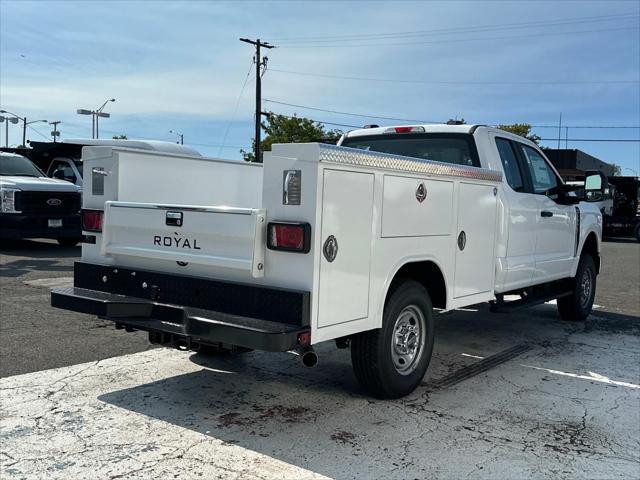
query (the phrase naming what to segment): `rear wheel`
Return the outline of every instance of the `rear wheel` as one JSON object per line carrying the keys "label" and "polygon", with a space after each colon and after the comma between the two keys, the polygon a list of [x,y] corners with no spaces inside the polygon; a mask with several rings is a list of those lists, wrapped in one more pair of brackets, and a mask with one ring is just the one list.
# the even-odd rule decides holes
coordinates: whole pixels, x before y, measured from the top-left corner
{"label": "rear wheel", "polygon": [[573,289],[571,295],[559,298],[557,302],[558,311],[562,319],[570,321],[584,321],[591,312],[595,297],[596,285],[596,270],[594,261],[591,255],[585,253],[581,258],[575,278],[573,282]]}
{"label": "rear wheel", "polygon": [[434,325],[432,304],[427,291],[422,285],[414,281],[406,281],[397,287],[388,299],[384,309],[382,328],[361,333],[351,338],[351,354],[354,371],[359,382],[369,394],[379,398],[398,398],[410,393],[421,383],[431,358],[434,338]]}
{"label": "rear wheel", "polygon": [[634,235],[637,241],[640,242],[640,222],[638,222],[635,227],[634,231]]}
{"label": "rear wheel", "polygon": [[79,243],[81,239],[76,237],[71,237],[69,238],[58,238],[57,240],[59,244],[63,247],[74,247]]}

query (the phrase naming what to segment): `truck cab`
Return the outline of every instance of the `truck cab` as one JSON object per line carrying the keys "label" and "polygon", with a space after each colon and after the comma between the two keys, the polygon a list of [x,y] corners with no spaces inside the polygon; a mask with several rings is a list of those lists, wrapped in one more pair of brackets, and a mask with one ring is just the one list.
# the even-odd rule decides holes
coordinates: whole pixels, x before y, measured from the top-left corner
{"label": "truck cab", "polygon": [[[75,265],[74,288],[53,290],[52,306],[106,317],[121,329],[148,331],[151,342],[186,349],[252,349],[299,352],[306,366],[317,362],[313,345],[333,340],[341,348],[350,348],[355,375],[368,393],[385,399],[406,395],[420,384],[428,365],[434,342],[434,313],[490,301],[493,311],[500,312],[557,299],[559,315],[565,320],[582,321],[591,313],[600,263],[602,214],[566,185],[535,143],[492,127],[467,125],[406,125],[361,129],[344,134],[337,146],[320,144],[276,144],[260,164],[111,146],[86,146],[82,152],[85,174],[82,259]],[[603,190],[601,176],[587,177],[586,192]]]}
{"label": "truck cab", "polygon": [[[496,231],[496,267],[494,291],[500,293],[539,283],[551,282],[575,274],[575,255],[578,248],[580,222],[578,212],[582,209],[588,220],[589,231],[580,232],[586,238],[592,232],[591,243],[600,239],[601,219],[597,207],[585,202],[579,207],[555,168],[536,144],[524,138],[498,129],[481,126],[458,125],[445,127],[424,126],[371,128],[349,132],[340,139],[338,145],[367,150],[404,155],[434,161],[485,168],[503,173],[502,187],[498,192],[498,227]],[[594,250],[599,253],[599,243]]]}

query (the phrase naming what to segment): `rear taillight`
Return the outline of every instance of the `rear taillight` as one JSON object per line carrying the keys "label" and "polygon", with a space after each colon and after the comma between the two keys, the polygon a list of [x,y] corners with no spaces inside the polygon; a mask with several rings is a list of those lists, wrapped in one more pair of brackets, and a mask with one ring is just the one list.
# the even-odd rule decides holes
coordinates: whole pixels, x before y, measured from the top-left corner
{"label": "rear taillight", "polygon": [[307,253],[310,251],[311,235],[311,226],[307,223],[285,222],[270,222],[267,227],[268,236],[267,247],[272,250],[277,250],[301,253]]}
{"label": "rear taillight", "polygon": [[81,213],[82,219],[82,225],[83,231],[100,232],[102,231],[103,211],[99,210],[85,210],[83,209]]}
{"label": "rear taillight", "polygon": [[383,132],[387,134],[392,133],[425,133],[424,127],[420,126],[400,126],[398,127],[389,127]]}

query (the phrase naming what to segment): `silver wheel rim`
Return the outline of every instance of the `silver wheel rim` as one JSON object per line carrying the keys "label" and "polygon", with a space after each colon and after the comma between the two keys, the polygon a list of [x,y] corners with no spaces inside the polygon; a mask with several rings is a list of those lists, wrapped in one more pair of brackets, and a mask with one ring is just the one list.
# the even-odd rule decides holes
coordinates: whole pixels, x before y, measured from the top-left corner
{"label": "silver wheel rim", "polygon": [[587,268],[583,273],[580,282],[581,289],[580,294],[580,302],[582,307],[586,307],[589,303],[592,291],[592,275],[590,269]]}
{"label": "silver wheel rim", "polygon": [[420,360],[425,342],[426,326],[425,318],[420,308],[414,305],[409,305],[402,310],[395,321],[391,343],[391,350],[393,363],[396,370],[402,375],[408,375],[416,369]]}

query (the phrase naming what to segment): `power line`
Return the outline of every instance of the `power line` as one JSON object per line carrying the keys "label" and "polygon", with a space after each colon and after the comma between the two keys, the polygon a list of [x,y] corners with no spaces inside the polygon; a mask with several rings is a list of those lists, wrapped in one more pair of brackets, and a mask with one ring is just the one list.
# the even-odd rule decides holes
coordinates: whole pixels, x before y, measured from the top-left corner
{"label": "power line", "polygon": [[329,78],[362,81],[388,82],[395,83],[431,84],[442,85],[548,85],[565,84],[569,85],[580,84],[623,84],[640,83],[640,80],[616,80],[594,81],[521,81],[517,82],[513,81],[502,81],[498,82],[492,81],[449,81],[427,80],[405,79],[394,79],[336,75],[311,72],[304,72],[276,69],[271,68],[270,71],[272,72],[296,75]]}
{"label": "power line", "polygon": [[31,125],[27,125],[27,129],[28,128],[32,130],[42,137],[46,140],[48,141],[49,139],[49,137],[43,134],[38,130],[32,126]]}
{"label": "power line", "polygon": [[249,69],[243,83],[235,105],[233,113],[226,127],[225,132],[223,139],[222,146],[220,147],[218,155],[220,155],[223,148],[226,143],[227,137],[232,123],[235,119],[240,102],[245,89],[251,74],[253,67],[253,60],[250,64]]}
{"label": "power line", "polygon": [[354,128],[362,128],[362,126],[360,125],[354,125],[339,123],[323,121],[323,120],[312,119],[307,117],[299,117],[281,114],[282,113],[277,113],[273,112],[275,116],[276,115],[291,119],[300,118],[304,118],[313,122],[328,125],[347,127]]}
{"label": "power line", "polygon": [[[271,103],[309,110],[319,111],[329,113],[359,117],[364,118],[369,118],[404,121],[416,123],[435,124],[442,124],[447,122],[441,121],[430,121],[400,118],[385,116],[360,114],[352,112],[348,112],[325,109],[314,107],[277,101],[269,99],[264,99],[265,102]],[[595,125],[563,125],[563,128],[578,129],[640,129],[640,126],[624,125],[605,125],[601,126]],[[550,128],[557,129],[559,125],[530,125],[534,128]],[[489,126],[495,126],[501,123],[497,122]],[[321,123],[327,123],[329,122],[324,122],[318,121]],[[350,125],[341,125],[344,126],[352,126]]]}
{"label": "power line", "polygon": [[550,27],[585,23],[604,22],[615,20],[623,20],[637,18],[639,14],[630,12],[623,14],[619,14],[569,18],[550,20],[542,20],[527,22],[506,23],[460,27],[443,28],[413,31],[362,34],[358,34],[299,37],[282,37],[273,39],[281,43],[288,43],[293,42],[297,43],[349,41],[358,41],[382,38],[387,39],[402,38],[433,35],[444,35],[463,32],[462,33],[530,28],[542,27],[545,28]]}
{"label": "power line", "polygon": [[370,115],[353,113],[349,112],[344,112],[313,107],[294,104],[267,99],[264,99],[264,102],[304,109],[324,112],[357,117],[368,118],[403,121],[417,123],[430,123],[439,124],[444,122],[438,121],[431,121],[399,118],[382,116]]}
{"label": "power line", "polygon": [[383,43],[373,43],[351,44],[347,45],[343,44],[329,45],[318,44],[300,45],[286,45],[278,48],[293,49],[316,48],[342,48],[365,47],[392,47],[397,46],[420,45],[457,43],[473,41],[496,40],[507,40],[527,38],[533,38],[553,36],[572,35],[615,31],[638,30],[640,27],[634,26],[632,27],[608,28],[600,29],[582,30],[566,32],[550,32],[546,33],[487,37],[465,38],[440,40],[409,42]]}
{"label": "power line", "polygon": [[[567,142],[640,142],[640,139],[570,139],[562,138],[563,141]],[[557,138],[549,139],[551,138],[541,138],[540,141],[557,141]]]}
{"label": "power line", "polygon": [[[562,128],[579,129],[640,129],[640,126],[624,126],[620,125],[614,126],[579,126],[563,125]],[[534,128],[548,128],[557,129],[559,125],[530,125]]]}

